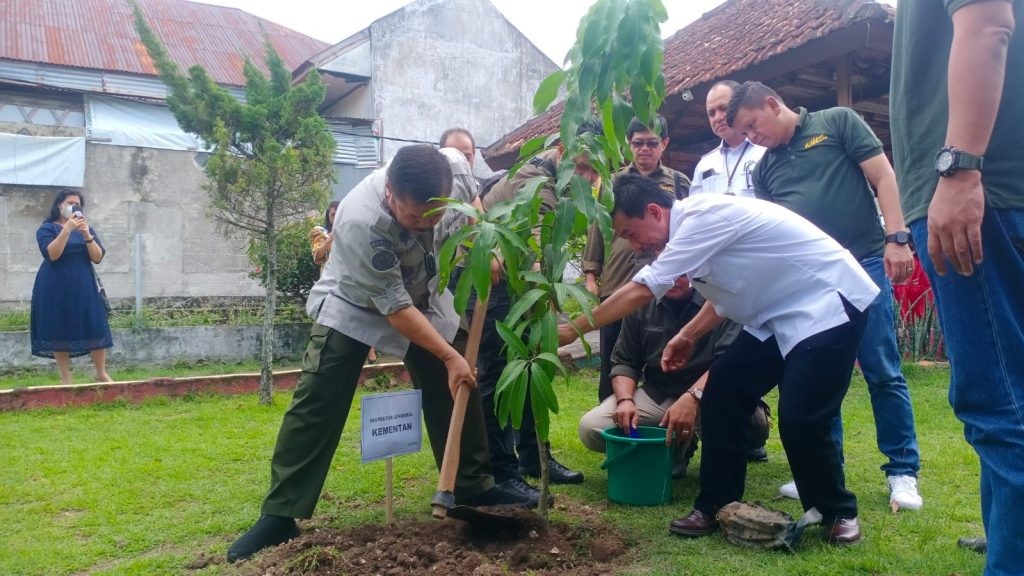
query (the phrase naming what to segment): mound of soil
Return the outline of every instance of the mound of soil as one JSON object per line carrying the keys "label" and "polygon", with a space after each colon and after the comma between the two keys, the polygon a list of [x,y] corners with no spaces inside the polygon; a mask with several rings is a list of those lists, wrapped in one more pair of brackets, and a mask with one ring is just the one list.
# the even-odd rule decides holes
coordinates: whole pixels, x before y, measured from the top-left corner
{"label": "mound of soil", "polygon": [[[493,576],[528,574],[541,576],[578,575],[611,576],[617,566],[622,566],[627,544],[618,533],[591,518],[581,518],[578,523],[554,523],[547,525],[531,512],[520,511],[515,514],[523,521],[521,527],[509,530],[489,530],[457,520],[400,520],[391,525],[364,525],[344,530],[321,529],[313,530],[240,566],[238,574],[257,576],[341,575],[352,576],[415,576],[458,575]],[[501,513],[507,515],[510,510],[502,508]]]}

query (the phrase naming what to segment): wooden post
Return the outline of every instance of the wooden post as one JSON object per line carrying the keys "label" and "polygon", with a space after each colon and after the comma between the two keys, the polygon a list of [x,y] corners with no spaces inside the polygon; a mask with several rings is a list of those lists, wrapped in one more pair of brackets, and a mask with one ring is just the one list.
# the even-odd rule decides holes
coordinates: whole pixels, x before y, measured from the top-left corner
{"label": "wooden post", "polygon": [[850,75],[851,67],[851,54],[847,53],[836,60],[836,82],[837,106],[853,108],[853,99]]}
{"label": "wooden post", "polygon": [[386,460],[385,489],[386,489],[386,500],[385,504],[386,510],[386,523],[389,525],[394,522],[393,497],[393,458],[389,456]]}

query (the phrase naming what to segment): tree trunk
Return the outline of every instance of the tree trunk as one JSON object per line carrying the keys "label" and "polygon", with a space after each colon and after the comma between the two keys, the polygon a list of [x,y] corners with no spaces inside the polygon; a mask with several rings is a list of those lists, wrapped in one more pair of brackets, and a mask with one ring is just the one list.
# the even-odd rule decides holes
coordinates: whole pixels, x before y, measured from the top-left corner
{"label": "tree trunk", "polygon": [[272,218],[269,221],[265,237],[267,249],[267,260],[265,284],[266,291],[265,298],[264,319],[262,328],[261,375],[259,390],[259,403],[265,405],[271,403],[273,391],[273,378],[272,365],[274,357],[274,321],[276,306],[277,247],[275,231]]}
{"label": "tree trunk", "polygon": [[534,430],[537,437],[539,457],[541,472],[539,487],[539,501],[537,511],[538,515],[546,521],[548,518],[548,496],[550,492],[550,470],[549,466],[550,448],[547,439],[540,438],[539,430]]}

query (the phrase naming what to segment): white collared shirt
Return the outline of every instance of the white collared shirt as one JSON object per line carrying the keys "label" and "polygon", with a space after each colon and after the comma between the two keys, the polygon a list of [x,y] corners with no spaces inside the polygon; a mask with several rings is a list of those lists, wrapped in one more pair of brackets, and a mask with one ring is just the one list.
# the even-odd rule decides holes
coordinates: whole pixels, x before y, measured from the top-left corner
{"label": "white collared shirt", "polygon": [[880,290],[847,250],[804,218],[780,206],[762,200],[714,194],[704,194],[675,202],[671,210],[668,244],[655,261],[638,272],[632,280],[648,287],[659,301],[679,277],[687,274],[693,287],[713,303],[718,314],[741,323],[747,331],[762,341],[774,335],[784,357],[801,341],[848,321],[840,295],[859,310],[867,309]]}
{"label": "white collared shirt", "polygon": [[691,196],[704,193],[727,194],[755,198],[751,174],[754,168],[765,152],[765,148],[744,140],[744,142],[735,148],[731,148],[723,141],[713,150],[703,156],[696,166],[689,193]]}

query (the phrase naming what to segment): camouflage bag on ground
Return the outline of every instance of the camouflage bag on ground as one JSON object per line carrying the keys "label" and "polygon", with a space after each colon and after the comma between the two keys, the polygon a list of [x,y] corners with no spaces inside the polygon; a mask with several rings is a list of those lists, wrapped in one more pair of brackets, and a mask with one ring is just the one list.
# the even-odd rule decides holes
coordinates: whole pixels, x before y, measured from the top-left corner
{"label": "camouflage bag on ground", "polygon": [[723,533],[728,541],[736,545],[754,549],[794,551],[798,539],[807,525],[820,522],[821,516],[814,507],[796,522],[789,514],[767,508],[756,503],[732,502],[719,510],[716,516]]}

